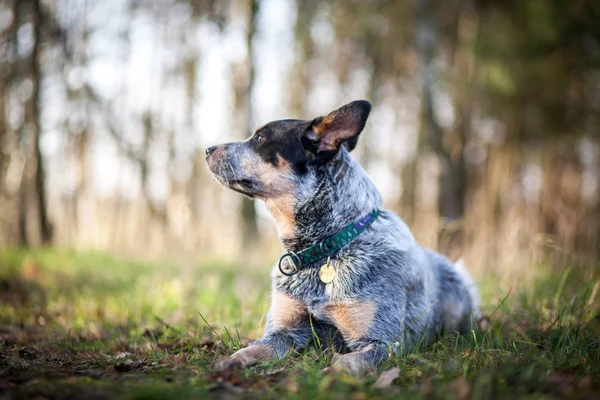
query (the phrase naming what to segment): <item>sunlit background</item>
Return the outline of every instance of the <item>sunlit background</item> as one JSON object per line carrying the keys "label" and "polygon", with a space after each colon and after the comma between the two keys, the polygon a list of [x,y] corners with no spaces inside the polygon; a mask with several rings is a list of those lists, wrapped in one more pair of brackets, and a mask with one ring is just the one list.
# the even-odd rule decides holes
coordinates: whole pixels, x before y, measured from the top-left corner
{"label": "sunlit background", "polygon": [[[403,397],[433,399],[600,398],[599,316],[600,278],[600,0],[0,0],[0,398],[178,398],[324,398],[355,399]],[[384,207],[395,211],[407,222],[419,242],[456,260],[463,256],[480,289],[482,318],[466,335],[446,332],[431,344],[421,343],[386,361],[377,373],[361,380],[332,377],[320,371],[334,360],[332,349],[324,349],[315,335],[311,348],[244,369],[215,372],[213,363],[262,336],[270,303],[269,269],[284,252],[264,205],[225,188],[212,178],[204,159],[206,146],[247,138],[258,127],[278,118],[314,118],[356,99],[368,99],[374,107],[353,153],[383,193]]]}
{"label": "sunlit background", "polygon": [[264,123],[281,118],[313,118],[355,99],[369,99],[374,107],[355,153],[384,195],[385,205],[405,219],[421,243],[456,258],[463,255],[478,279],[494,278],[512,282],[537,273],[539,264],[556,270],[574,265],[586,271],[597,270],[600,235],[600,2],[591,0],[554,1],[436,0],[389,1],[381,0],[222,0],[61,0],[11,1],[0,3],[0,246],[53,246],[72,249],[96,249],[135,257],[181,260],[215,259],[269,267],[281,252],[275,229],[261,203],[251,203],[213,181],[203,159],[205,146],[245,138]]}

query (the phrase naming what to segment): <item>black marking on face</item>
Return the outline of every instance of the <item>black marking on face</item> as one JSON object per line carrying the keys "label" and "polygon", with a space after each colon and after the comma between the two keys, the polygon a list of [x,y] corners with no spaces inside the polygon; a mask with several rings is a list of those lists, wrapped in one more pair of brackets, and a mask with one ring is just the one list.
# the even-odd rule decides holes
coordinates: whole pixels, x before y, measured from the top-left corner
{"label": "black marking on face", "polygon": [[271,164],[275,167],[280,167],[280,159],[285,160],[295,172],[301,174],[305,172],[309,158],[304,147],[301,139],[309,125],[307,121],[297,120],[281,120],[270,123],[259,129],[251,139],[250,139],[254,150],[264,161]]}

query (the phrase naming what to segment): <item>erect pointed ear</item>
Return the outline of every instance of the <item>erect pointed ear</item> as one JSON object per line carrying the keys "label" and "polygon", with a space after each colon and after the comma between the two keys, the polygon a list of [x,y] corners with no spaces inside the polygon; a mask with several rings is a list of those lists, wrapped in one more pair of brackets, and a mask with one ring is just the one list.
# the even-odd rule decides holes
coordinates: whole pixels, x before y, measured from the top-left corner
{"label": "erect pointed ear", "polygon": [[347,104],[332,112],[325,116],[315,118],[311,124],[312,132],[309,133],[310,139],[318,141],[318,152],[337,151],[344,142],[349,141],[349,150],[353,150],[359,135],[363,129],[371,109],[371,105],[368,101],[362,100],[358,100]]}

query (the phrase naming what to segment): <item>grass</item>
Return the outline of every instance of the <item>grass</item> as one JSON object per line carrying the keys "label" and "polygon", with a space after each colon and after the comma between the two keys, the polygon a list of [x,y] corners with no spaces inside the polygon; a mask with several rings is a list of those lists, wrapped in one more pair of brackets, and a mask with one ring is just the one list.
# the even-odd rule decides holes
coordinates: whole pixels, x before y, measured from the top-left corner
{"label": "grass", "polygon": [[598,314],[600,280],[598,276],[580,276],[575,267],[559,274],[547,274],[533,285],[509,290],[483,284],[484,313],[489,316],[484,328],[465,335],[450,334],[436,342],[386,362],[379,372],[399,368],[399,375],[384,390],[373,387],[380,373],[358,380],[345,376],[325,376],[319,371],[331,361],[332,353],[310,349],[281,361],[258,364],[247,370],[216,373],[210,367],[213,362],[260,336],[269,301],[269,270],[242,269],[216,262],[184,266],[166,262],[143,263],[96,253],[3,250],[0,254],[0,398],[204,398],[371,398],[449,398],[598,398],[600,394],[600,318]]}

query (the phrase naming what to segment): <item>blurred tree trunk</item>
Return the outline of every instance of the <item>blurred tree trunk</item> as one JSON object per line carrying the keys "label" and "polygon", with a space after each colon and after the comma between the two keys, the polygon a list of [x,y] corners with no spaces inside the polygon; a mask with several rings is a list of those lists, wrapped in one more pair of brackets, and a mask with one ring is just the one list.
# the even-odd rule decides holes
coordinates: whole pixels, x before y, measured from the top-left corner
{"label": "blurred tree trunk", "polygon": [[[21,155],[23,156],[23,169],[20,176],[18,186],[19,191],[18,195],[19,199],[17,205],[17,223],[18,239],[15,244],[23,246],[28,245],[28,238],[26,220],[28,203],[27,200],[27,185],[28,181],[26,178],[28,169],[27,160],[28,155],[27,150],[23,144],[23,127],[22,125],[17,129],[17,142],[16,146],[20,146]],[[13,22],[10,31],[12,45],[11,46],[11,55],[16,58],[18,43],[17,33],[21,24],[22,16],[22,5],[18,0],[13,0],[12,7]],[[26,75],[22,65],[10,65],[10,74],[9,81],[16,81],[22,79]]]}
{"label": "blurred tree trunk", "polygon": [[[591,222],[592,226],[595,226],[594,231],[594,235],[596,239],[596,243],[593,255],[596,260],[600,258],[600,172],[597,176],[596,198],[594,199],[596,203],[595,208],[595,220]],[[596,142],[596,158],[597,156],[596,168],[600,171],[600,142]]]}
{"label": "blurred tree trunk", "polygon": [[[233,67],[234,110],[235,119],[238,121],[234,129],[238,130],[241,138],[245,138],[252,134],[252,121],[253,113],[252,98],[251,98],[255,83],[255,56],[254,39],[257,27],[257,16],[259,8],[259,0],[247,0],[245,6],[247,30],[246,39],[247,58],[244,62]],[[242,245],[244,249],[250,249],[255,242],[257,227],[256,213],[253,200],[243,197],[241,205],[242,233]]]}
{"label": "blurred tree trunk", "polygon": [[460,219],[464,212],[464,165],[461,156],[455,157],[444,147],[444,132],[436,118],[433,101],[434,85],[438,79],[435,63],[436,27],[435,17],[432,13],[434,9],[428,0],[417,0],[417,49],[419,58],[422,82],[421,107],[421,136],[429,146],[437,155],[441,163],[440,180],[440,189],[438,206],[440,217],[452,220]]}
{"label": "blurred tree trunk", "polygon": [[399,211],[403,220],[410,226],[414,225],[415,219],[417,190],[418,166],[418,162],[419,158],[417,153],[413,158],[403,165],[400,172],[401,177],[402,189],[399,198]]}
{"label": "blurred tree trunk", "polygon": [[40,233],[40,237],[43,244],[49,244],[52,240],[52,227],[48,217],[46,190],[45,167],[44,159],[40,149],[41,129],[41,90],[42,78],[40,64],[40,53],[42,36],[41,31],[44,24],[43,13],[41,7],[41,0],[32,0],[32,10],[34,38],[34,43],[33,52],[31,58],[31,72],[33,84],[33,92],[31,104],[31,116],[33,124],[34,133],[34,147],[36,163],[35,184]]}
{"label": "blurred tree trunk", "polygon": [[[25,137],[26,133],[24,129],[25,122],[18,129],[18,136],[19,145],[24,156],[24,165],[19,187],[18,216],[18,225],[19,239],[18,246],[29,246],[29,238],[27,226],[27,220],[29,208],[29,199],[31,171],[31,158],[27,144],[28,142]],[[18,0],[13,3],[13,10],[15,22],[18,30],[22,22],[23,16],[22,7],[24,6]],[[24,69],[24,65],[20,65],[15,68],[15,76],[20,80],[24,79],[27,73]],[[18,38],[15,34],[13,47],[15,56],[18,46]],[[31,115],[27,113],[25,117],[31,119]],[[29,99],[33,99],[32,95]]]}
{"label": "blurred tree trunk", "polygon": [[0,32],[2,40],[6,43],[7,46],[2,58],[0,58],[0,194],[5,193],[6,175],[11,155],[9,147],[9,140],[8,123],[6,119],[8,91],[11,80],[12,70],[11,62],[9,56],[12,51],[16,41],[16,33],[18,26],[18,8],[17,1],[13,0],[12,4],[6,7],[12,9],[13,18],[11,24],[2,32]]}
{"label": "blurred tree trunk", "polygon": [[[86,95],[85,90],[78,89],[75,93],[70,92],[77,97],[76,101],[83,104],[85,112],[82,128],[72,136],[75,146],[75,165],[77,176],[76,186],[73,196],[72,218],[73,218],[72,224],[75,228],[76,233],[80,226],[79,210],[81,202],[86,200],[88,193],[88,188],[91,175],[88,167],[88,163],[91,144],[92,129],[90,125],[90,118],[92,114],[92,110],[90,102]],[[84,69],[89,62],[88,58],[89,24],[88,5],[85,1],[79,11],[83,22],[82,33],[80,41],[76,44],[77,50],[75,50],[79,68]]]}
{"label": "blurred tree trunk", "polygon": [[144,134],[140,153],[138,157],[138,165],[140,169],[140,182],[145,203],[151,216],[157,219],[162,223],[166,223],[166,212],[164,208],[158,207],[152,197],[150,177],[151,155],[151,147],[156,135],[152,115],[150,111],[146,111],[142,117],[143,130]]}
{"label": "blurred tree trunk", "polygon": [[[26,167],[20,189],[19,219],[20,245],[29,246],[31,242],[28,232],[29,221],[32,217],[29,212],[31,204],[35,204],[37,221],[35,225],[39,232],[39,238],[42,244],[49,244],[52,239],[52,228],[48,217],[45,181],[45,168],[44,159],[40,149],[41,129],[40,119],[41,115],[41,88],[42,78],[40,64],[40,54],[44,17],[41,7],[40,0],[31,0],[21,6],[28,6],[33,32],[33,40],[32,51],[27,61],[27,73],[23,75],[28,77],[32,86],[32,92],[25,105],[25,118],[24,125],[21,130],[21,143],[27,156]],[[32,143],[33,149],[28,148]]]}
{"label": "blurred tree trunk", "polygon": [[31,56],[31,73],[33,84],[33,92],[31,104],[31,116],[33,124],[34,133],[34,147],[36,163],[35,178],[35,190],[37,201],[40,235],[43,244],[49,244],[52,240],[52,226],[48,217],[48,201],[46,197],[46,175],[44,158],[40,148],[40,141],[42,134],[41,121],[41,93],[42,77],[40,65],[40,53],[42,37],[42,29],[44,25],[44,19],[42,11],[41,0],[32,0],[33,26],[33,35],[34,39],[33,52]]}
{"label": "blurred tree trunk", "polygon": [[464,149],[471,132],[471,121],[473,113],[473,78],[476,68],[476,59],[466,49],[476,47],[478,31],[478,16],[473,8],[470,0],[463,0],[457,8],[454,30],[455,34],[451,39],[450,50],[453,80],[450,90],[454,107],[454,123],[452,129],[445,133],[443,140],[444,149],[447,154],[446,163],[442,165],[442,178],[440,194],[440,214],[448,223],[444,228],[443,240],[438,245],[453,259],[457,259],[462,254],[464,217],[468,178],[468,172],[465,162]]}
{"label": "blurred tree trunk", "polygon": [[[185,124],[190,133],[194,132],[194,126],[195,106],[197,101],[196,92],[197,77],[196,75],[197,65],[199,57],[198,52],[194,48],[188,56],[185,61],[184,75],[186,84],[186,95],[187,105],[186,120]],[[200,151],[196,150],[190,155],[191,169],[191,173],[190,177],[187,181],[185,190],[186,195],[190,202],[190,210],[194,221],[198,221],[200,216],[201,186],[200,163],[205,162]]]}
{"label": "blurred tree trunk", "polygon": [[[87,166],[91,141],[90,115],[92,111],[85,90],[80,85],[69,82],[68,73],[84,70],[88,63],[87,52],[87,46],[89,34],[87,9],[88,4],[84,2],[72,9],[72,15],[68,21],[63,22],[64,27],[56,25],[56,21],[49,22],[53,30],[59,32],[60,37],[64,39],[70,38],[70,30],[81,21],[81,33],[77,40],[61,40],[61,49],[64,57],[60,60],[59,66],[64,71],[61,76],[65,88],[66,102],[73,112],[63,118],[61,126],[65,132],[70,153],[65,155],[65,159],[61,161],[64,166],[72,169],[74,178],[74,189],[71,195],[64,196],[62,207],[65,213],[55,220],[55,224],[61,227],[61,237],[56,239],[70,243],[76,242],[80,226],[80,211],[82,203],[88,192],[87,188],[90,180],[90,172]],[[82,113],[75,112],[75,110],[86,110]]]}
{"label": "blurred tree trunk", "polygon": [[5,118],[6,112],[6,102],[5,100],[7,95],[6,91],[9,79],[9,71],[8,73],[9,65],[5,60],[0,60],[0,193],[4,192],[5,176],[8,163],[10,156],[8,152],[8,129]]}

